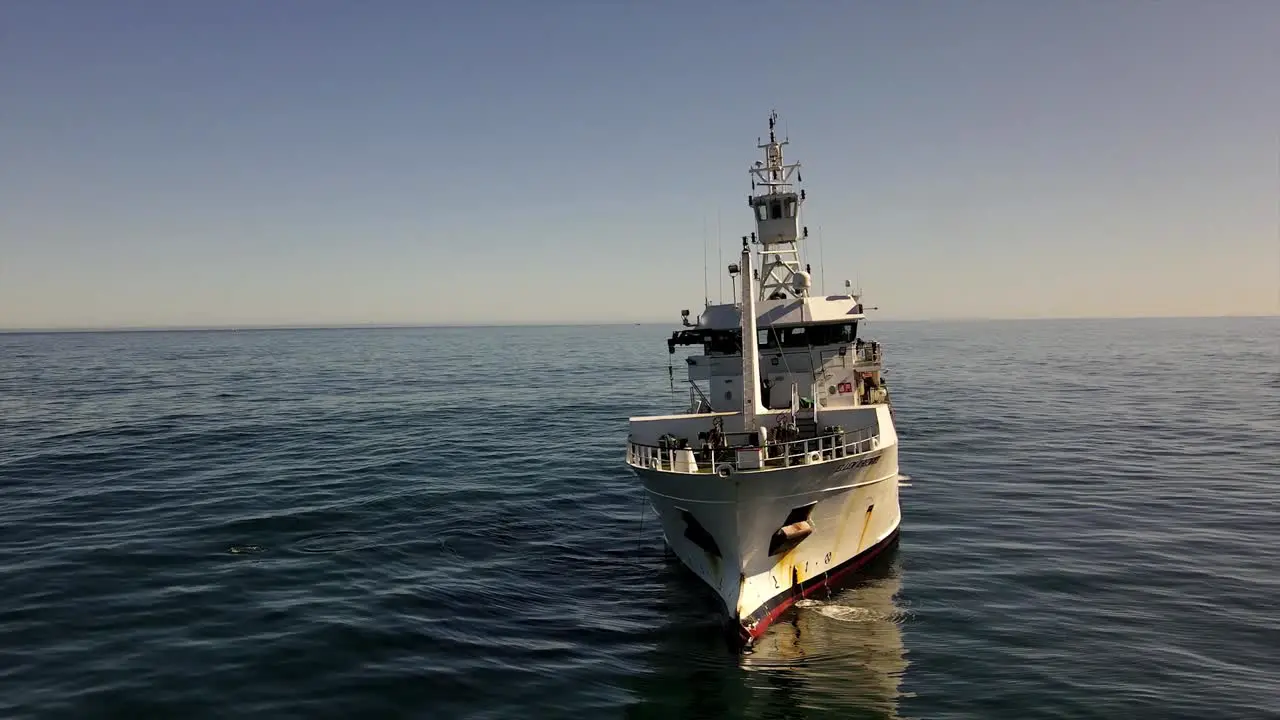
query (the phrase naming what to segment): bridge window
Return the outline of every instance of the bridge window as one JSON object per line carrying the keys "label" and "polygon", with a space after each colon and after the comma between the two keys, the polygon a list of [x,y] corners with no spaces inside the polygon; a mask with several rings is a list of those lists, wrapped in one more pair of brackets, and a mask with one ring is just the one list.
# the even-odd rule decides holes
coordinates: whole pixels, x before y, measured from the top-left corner
{"label": "bridge window", "polygon": [[755,206],[758,221],[764,221],[768,219],[767,214],[767,207],[765,203],[761,202]]}
{"label": "bridge window", "polygon": [[741,333],[737,330],[716,330],[711,332],[706,348],[707,352],[714,354],[741,354]]}
{"label": "bridge window", "polygon": [[804,348],[809,347],[810,343],[808,332],[811,328],[801,327],[786,327],[788,328],[771,329],[767,331],[767,336],[762,336],[760,347],[773,349]]}
{"label": "bridge window", "polygon": [[789,198],[786,202],[786,218],[796,218],[797,203],[795,198]]}
{"label": "bridge window", "polygon": [[[770,328],[758,328],[757,345],[759,349],[787,349],[852,344],[857,338],[857,322],[828,323]],[[682,331],[678,339],[674,338],[668,341],[672,351],[677,343],[682,345],[702,343],[707,354],[724,355],[733,355],[742,353],[741,331],[737,329]]]}
{"label": "bridge window", "polygon": [[769,209],[770,211],[770,219],[782,219],[782,204],[780,200],[775,200],[770,203]]}
{"label": "bridge window", "polygon": [[854,343],[857,323],[828,323],[811,325],[777,328],[762,332],[760,347],[774,349],[803,348]]}
{"label": "bridge window", "polygon": [[782,345],[784,348],[791,347],[807,347],[810,343],[804,327],[795,327],[788,329],[782,333]]}
{"label": "bridge window", "polygon": [[844,323],[840,324],[829,324],[812,326],[812,341],[815,346],[852,343],[856,337],[856,323]]}

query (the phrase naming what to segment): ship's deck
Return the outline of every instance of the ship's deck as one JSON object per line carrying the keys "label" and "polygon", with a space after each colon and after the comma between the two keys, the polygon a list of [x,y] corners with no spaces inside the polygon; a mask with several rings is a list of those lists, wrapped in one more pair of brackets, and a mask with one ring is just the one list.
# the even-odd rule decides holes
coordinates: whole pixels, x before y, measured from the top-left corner
{"label": "ship's deck", "polygon": [[[762,447],[731,443],[736,435],[746,439],[747,433],[728,433],[730,442],[727,446],[694,448],[685,443],[683,447],[641,444],[628,441],[627,463],[633,467],[674,473],[695,474],[725,474],[725,467],[732,473],[743,469],[749,471],[773,470],[834,461],[867,453],[878,447],[880,436],[874,428],[862,428],[767,444]],[[759,467],[740,468],[739,450],[747,451],[762,450]]]}

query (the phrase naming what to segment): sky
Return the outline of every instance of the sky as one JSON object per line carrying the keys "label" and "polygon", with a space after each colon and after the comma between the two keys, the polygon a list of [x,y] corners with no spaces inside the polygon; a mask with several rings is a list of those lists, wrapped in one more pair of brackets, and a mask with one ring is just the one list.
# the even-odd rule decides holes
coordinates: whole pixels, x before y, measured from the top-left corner
{"label": "sky", "polygon": [[43,0],[0,3],[0,328],[678,321],[680,312],[729,295],[723,271],[754,224],[745,200],[771,109],[791,141],[786,159],[802,162],[810,242],[805,251],[820,288],[834,292],[851,279],[884,319],[1280,314],[1280,3],[1269,0],[1051,3],[1010,0],[797,3],[546,0],[498,2],[239,0],[199,3]]}

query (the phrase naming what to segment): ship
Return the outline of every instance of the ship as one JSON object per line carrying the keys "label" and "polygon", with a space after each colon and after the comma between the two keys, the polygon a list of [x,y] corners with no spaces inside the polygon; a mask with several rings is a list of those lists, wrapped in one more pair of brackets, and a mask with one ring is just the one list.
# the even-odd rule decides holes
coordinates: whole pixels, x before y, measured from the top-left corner
{"label": "ship", "polygon": [[864,564],[897,544],[901,520],[898,442],[881,344],[861,336],[866,316],[861,294],[846,280],[841,294],[815,293],[810,265],[801,265],[800,248],[810,234],[799,218],[807,198],[798,163],[785,163],[784,148],[791,141],[777,138],[777,112],[769,115],[769,142],[756,141],[764,157],[749,168],[752,187],[747,199],[756,230],[743,238],[739,261],[725,267],[733,289],[733,302],[712,304],[709,298],[695,320],[683,309],[681,325],[667,340],[668,353],[685,350],[690,399],[687,411],[678,414],[630,417],[625,463],[638,476],[670,552],[712,590],[723,611],[731,639],[748,648],[794,603],[847,580]]}

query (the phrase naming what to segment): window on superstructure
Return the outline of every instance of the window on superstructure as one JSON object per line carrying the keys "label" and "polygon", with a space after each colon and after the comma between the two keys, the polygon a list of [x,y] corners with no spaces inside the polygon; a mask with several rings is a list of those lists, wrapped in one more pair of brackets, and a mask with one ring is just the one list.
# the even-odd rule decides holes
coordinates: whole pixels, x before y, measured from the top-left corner
{"label": "window on superstructure", "polygon": [[769,204],[770,219],[782,219],[782,203],[778,200],[774,200]]}
{"label": "window on superstructure", "polygon": [[856,336],[856,323],[844,323],[840,324],[826,324],[811,326],[809,330],[809,340],[813,346],[821,346],[853,343]]}
{"label": "window on superstructure", "polygon": [[810,328],[802,327],[787,327],[770,330],[761,345],[762,348],[777,349],[805,348],[809,347],[810,341],[809,332]]}
{"label": "window on superstructure", "polygon": [[796,218],[796,212],[797,204],[795,198],[789,198],[786,202],[786,218]]}
{"label": "window on superstructure", "polygon": [[755,208],[758,221],[764,221],[768,219],[767,214],[767,209],[766,204],[762,202],[756,205]]}
{"label": "window on superstructure", "polygon": [[794,327],[789,329],[783,334],[782,343],[783,348],[808,348],[810,341],[809,334],[806,327]]}
{"label": "window on superstructure", "polygon": [[709,351],[716,354],[728,354],[726,355],[738,354],[741,352],[740,331],[718,330],[711,333],[707,346]]}

